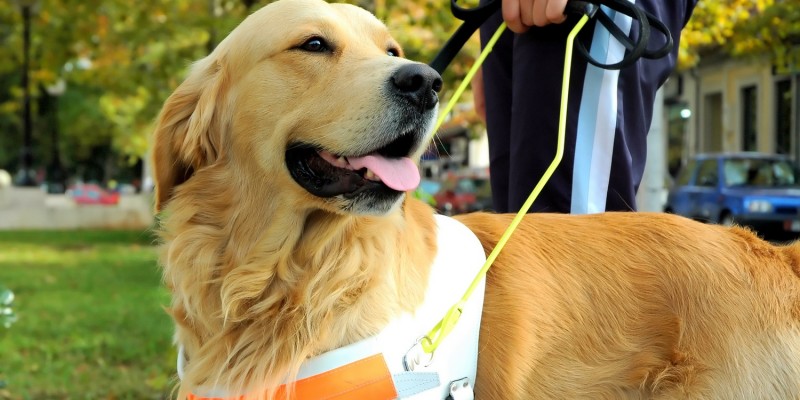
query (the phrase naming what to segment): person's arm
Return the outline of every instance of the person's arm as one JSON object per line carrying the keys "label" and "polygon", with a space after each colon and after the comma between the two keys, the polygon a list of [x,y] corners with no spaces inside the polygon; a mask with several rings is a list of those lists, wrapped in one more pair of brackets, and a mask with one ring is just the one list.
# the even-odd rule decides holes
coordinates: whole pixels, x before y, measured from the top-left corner
{"label": "person's arm", "polygon": [[473,96],[473,103],[475,111],[480,118],[485,122],[486,120],[486,108],[484,90],[482,69],[479,69],[474,76],[471,83]]}

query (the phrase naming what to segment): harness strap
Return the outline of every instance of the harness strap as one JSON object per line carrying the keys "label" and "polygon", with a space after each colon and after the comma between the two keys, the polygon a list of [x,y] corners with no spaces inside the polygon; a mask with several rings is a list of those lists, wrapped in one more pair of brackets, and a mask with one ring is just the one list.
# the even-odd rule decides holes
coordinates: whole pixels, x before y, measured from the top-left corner
{"label": "harness strap", "polygon": [[[439,386],[440,382],[438,373],[432,372],[403,372],[392,375],[382,354],[374,355],[334,369],[296,381],[290,390],[285,384],[279,388],[273,400],[285,400],[289,398],[287,392],[292,391],[291,398],[303,400],[389,400],[406,398]],[[186,400],[246,400],[248,396],[221,397],[217,396],[209,397],[189,394]]]}
{"label": "harness strap", "polygon": [[435,372],[403,372],[392,375],[399,399],[401,399],[409,397],[437,387],[441,385],[439,374]]}

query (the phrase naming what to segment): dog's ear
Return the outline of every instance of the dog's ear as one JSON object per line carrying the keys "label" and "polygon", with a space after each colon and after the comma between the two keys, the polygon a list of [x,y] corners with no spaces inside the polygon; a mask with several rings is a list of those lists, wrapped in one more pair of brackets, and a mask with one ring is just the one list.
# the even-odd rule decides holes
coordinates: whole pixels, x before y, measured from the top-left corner
{"label": "dog's ear", "polygon": [[220,64],[209,56],[194,65],[188,77],[166,101],[158,118],[154,133],[152,158],[155,186],[155,206],[156,212],[163,210],[176,187],[186,181],[199,169],[216,161],[221,156],[223,131],[226,124],[222,119],[222,111],[227,84],[226,74]]}

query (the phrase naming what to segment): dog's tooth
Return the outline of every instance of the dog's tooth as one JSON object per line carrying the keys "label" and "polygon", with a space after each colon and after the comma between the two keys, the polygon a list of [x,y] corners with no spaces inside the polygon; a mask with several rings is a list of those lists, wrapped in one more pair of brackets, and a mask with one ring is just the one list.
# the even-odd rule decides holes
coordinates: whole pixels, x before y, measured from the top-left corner
{"label": "dog's tooth", "polygon": [[374,174],[371,170],[367,170],[366,175],[365,173],[365,178],[371,180],[378,180],[377,175]]}
{"label": "dog's tooth", "polygon": [[345,167],[347,165],[347,161],[346,160],[343,156],[339,156],[336,160],[337,162],[337,166],[341,167]]}

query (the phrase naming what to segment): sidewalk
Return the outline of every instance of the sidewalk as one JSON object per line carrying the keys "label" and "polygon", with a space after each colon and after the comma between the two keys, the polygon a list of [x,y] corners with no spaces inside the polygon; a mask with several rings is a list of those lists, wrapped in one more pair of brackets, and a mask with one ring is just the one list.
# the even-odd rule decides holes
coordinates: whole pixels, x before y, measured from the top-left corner
{"label": "sidewalk", "polygon": [[84,229],[88,228],[103,229],[147,229],[153,222],[151,193],[121,196],[119,204],[111,206],[105,205],[78,205],[65,195],[46,194],[37,188],[0,187],[0,230],[23,229]]}

